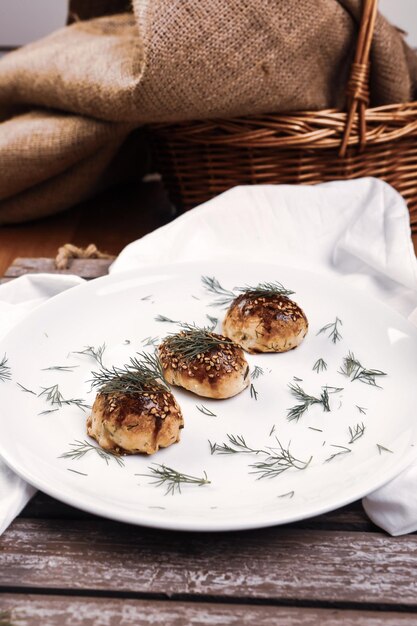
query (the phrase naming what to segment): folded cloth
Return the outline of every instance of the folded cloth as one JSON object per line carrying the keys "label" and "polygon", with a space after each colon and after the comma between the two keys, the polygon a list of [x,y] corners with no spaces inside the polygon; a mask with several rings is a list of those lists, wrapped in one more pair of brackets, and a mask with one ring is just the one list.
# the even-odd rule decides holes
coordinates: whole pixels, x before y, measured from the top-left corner
{"label": "folded cloth", "polygon": [[[60,211],[87,197],[114,180],[112,161],[131,130],[144,124],[299,110],[313,110],[344,106],[346,85],[352,61],[362,2],[353,0],[207,0],[203,3],[192,0],[132,0],[133,11],[109,16],[108,11],[125,11],[128,0],[74,0],[73,9],[81,17],[99,15],[93,19],[79,20],[39,41],[6,55],[0,62],[0,121],[0,163],[7,162],[8,168],[0,170],[0,223],[16,222]],[[411,101],[417,89],[417,57],[405,44],[401,34],[382,17],[377,17],[371,54],[371,105]],[[119,175],[143,174],[135,159],[127,155]]]}
{"label": "folded cloth", "polygon": [[[111,267],[111,274],[130,269],[145,271],[149,267],[180,262],[251,260],[311,269],[336,276],[343,275],[344,280],[372,294],[417,323],[417,266],[410,235],[408,210],[401,196],[387,184],[372,178],[365,178],[354,181],[329,183],[315,186],[255,186],[234,188],[126,247]],[[373,521],[393,535],[417,530],[417,500],[415,493],[417,462],[391,482],[364,500],[365,510]],[[57,289],[57,278],[33,276],[19,279],[0,288],[0,314],[13,312],[15,306],[29,300],[28,309],[33,303],[34,296],[44,298],[51,284]],[[6,511],[8,499],[6,495],[0,498],[0,530],[2,516],[8,520],[18,513],[16,506],[11,514]],[[18,489],[10,478],[11,490],[20,493],[20,505],[27,497],[22,480]],[[61,284],[64,289],[77,279],[64,277]]]}
{"label": "folded cloth", "polygon": [[[35,275],[27,275],[0,286],[0,338],[6,334],[10,329],[29,314],[38,305],[64,290],[79,284],[84,281],[76,276],[67,276],[39,274]],[[0,535],[20,512],[36,491],[34,487],[28,484],[11,471],[0,458]]]}

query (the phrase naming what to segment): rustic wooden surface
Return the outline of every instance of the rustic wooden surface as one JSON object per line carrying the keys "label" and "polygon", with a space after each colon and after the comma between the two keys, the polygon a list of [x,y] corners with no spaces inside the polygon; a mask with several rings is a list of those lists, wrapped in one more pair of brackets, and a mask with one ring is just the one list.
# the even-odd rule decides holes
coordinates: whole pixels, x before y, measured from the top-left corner
{"label": "rustic wooden surface", "polygon": [[5,271],[17,257],[55,257],[58,247],[68,242],[83,247],[94,242],[101,251],[116,255],[129,243],[169,221],[172,217],[172,208],[161,185],[157,182],[145,183],[114,188],[63,213],[33,222],[0,227],[0,276],[4,275]]}
{"label": "rustic wooden surface", "polygon": [[[370,522],[358,502],[333,512],[288,526],[234,533],[178,533],[148,529],[102,519],[56,501],[39,492],[0,539],[0,625],[69,626],[93,625],[114,626],[157,624],[169,626],[196,625],[250,625],[309,626],[318,625],[410,626],[417,623],[417,533],[397,538],[389,537]],[[54,260],[20,258],[4,273],[10,280],[29,271],[50,271]],[[73,261],[69,270],[90,278],[106,272],[108,261]]]}

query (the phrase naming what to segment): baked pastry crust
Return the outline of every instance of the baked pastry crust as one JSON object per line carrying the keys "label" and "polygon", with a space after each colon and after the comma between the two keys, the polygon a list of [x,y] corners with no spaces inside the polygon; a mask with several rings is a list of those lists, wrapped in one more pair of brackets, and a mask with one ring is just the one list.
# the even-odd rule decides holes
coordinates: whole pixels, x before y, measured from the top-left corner
{"label": "baked pastry crust", "polygon": [[248,293],[243,293],[234,300],[228,310],[223,325],[223,334],[239,344],[247,353],[274,352],[284,352],[295,348],[301,343],[308,331],[308,320],[302,309],[292,300],[286,296],[279,294],[260,295]]}
{"label": "baked pastry crust", "polygon": [[103,449],[122,454],[153,454],[160,448],[165,448],[180,440],[180,430],[185,426],[180,407],[171,392],[161,388],[150,389],[149,393],[126,394],[118,392],[97,394],[91,413],[87,420],[87,433],[96,440]]}
{"label": "baked pastry crust", "polygon": [[[170,384],[182,387],[200,396],[218,399],[223,399],[231,397],[241,392],[250,384],[249,367],[241,347],[230,341],[227,337],[214,333],[209,334],[217,343],[207,350],[201,352],[189,359],[173,347],[172,336],[168,337],[159,347],[159,356],[165,380]],[[183,331],[176,336],[187,338],[187,331]],[[189,337],[191,341],[192,330]]]}

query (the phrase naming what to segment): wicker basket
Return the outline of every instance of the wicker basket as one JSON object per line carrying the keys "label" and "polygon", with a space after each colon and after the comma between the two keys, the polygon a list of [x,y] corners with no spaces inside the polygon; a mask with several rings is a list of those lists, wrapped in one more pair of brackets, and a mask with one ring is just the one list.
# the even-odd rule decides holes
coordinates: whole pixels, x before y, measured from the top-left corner
{"label": "wicker basket", "polygon": [[150,129],[158,166],[172,201],[183,212],[236,185],[289,183],[310,184],[339,179],[350,179],[366,176],[375,176],[388,182],[399,191],[408,203],[413,231],[417,232],[417,102],[368,109],[369,54],[377,9],[377,0],[364,0],[362,17],[355,57],[347,89],[348,111],[330,110],[261,115],[223,120],[209,120],[153,125]]}

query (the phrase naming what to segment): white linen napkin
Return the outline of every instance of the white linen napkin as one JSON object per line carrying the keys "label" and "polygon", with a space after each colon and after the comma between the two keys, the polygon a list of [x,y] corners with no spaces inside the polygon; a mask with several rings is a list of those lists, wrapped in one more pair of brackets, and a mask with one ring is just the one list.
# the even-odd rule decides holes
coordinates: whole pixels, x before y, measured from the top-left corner
{"label": "white linen napkin", "polygon": [[[357,287],[365,289],[417,323],[417,266],[410,235],[408,210],[401,196],[387,184],[373,178],[364,178],[353,181],[328,183],[314,186],[260,186],[236,187],[180,217],[174,221],[126,247],[111,268],[111,274],[135,268],[142,270],[157,264],[211,260],[222,261],[243,259],[291,266],[339,275]],[[394,536],[417,530],[417,462],[390,483],[364,499],[365,510],[374,522]],[[25,313],[45,298],[82,281],[76,277],[36,275],[22,278],[0,287],[0,327],[22,318]],[[0,464],[0,534],[20,511],[34,491]]]}

